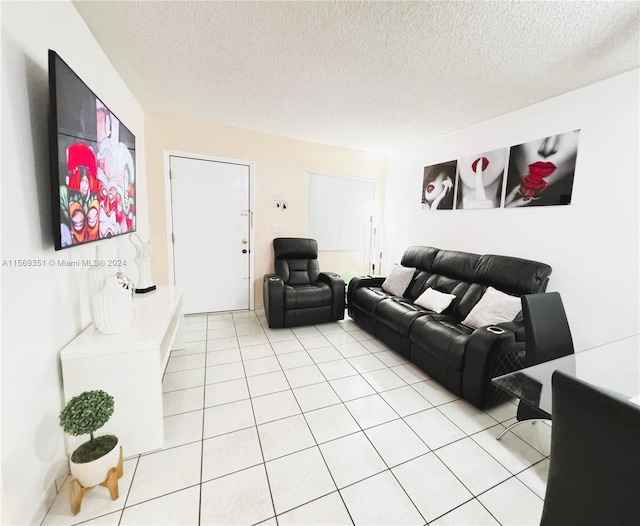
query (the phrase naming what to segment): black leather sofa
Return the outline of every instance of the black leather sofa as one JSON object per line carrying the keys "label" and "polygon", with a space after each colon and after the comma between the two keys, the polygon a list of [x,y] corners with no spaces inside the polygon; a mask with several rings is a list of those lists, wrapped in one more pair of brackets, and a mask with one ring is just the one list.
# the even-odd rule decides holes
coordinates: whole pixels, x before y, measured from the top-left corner
{"label": "black leather sofa", "polygon": [[[473,329],[461,323],[490,286],[512,296],[544,292],[552,269],[544,263],[500,255],[482,255],[415,245],[406,251],[401,260],[401,266],[417,268],[403,296],[395,296],[381,289],[385,277],[364,277],[352,279],[349,284],[347,298],[349,316],[361,327],[373,334],[394,350],[418,366],[447,389],[480,408],[487,407],[505,399],[505,394],[491,384],[491,378],[524,367],[526,348],[521,312],[513,321]],[[456,295],[451,304],[440,315],[412,303],[429,287],[440,292]]]}
{"label": "black leather sofa", "polygon": [[305,238],[277,238],[273,240],[274,254],[274,273],[265,275],[263,279],[263,293],[265,312],[269,327],[276,328],[318,324],[344,319],[345,303],[345,282],[338,274],[329,272],[320,272],[318,260],[318,246],[316,240]]}

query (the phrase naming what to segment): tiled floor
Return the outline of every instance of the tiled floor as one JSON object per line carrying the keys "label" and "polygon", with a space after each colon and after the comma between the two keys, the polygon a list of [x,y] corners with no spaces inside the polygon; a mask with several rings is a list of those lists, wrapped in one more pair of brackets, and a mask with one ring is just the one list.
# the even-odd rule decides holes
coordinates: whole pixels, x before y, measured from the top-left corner
{"label": "tiled floor", "polygon": [[164,379],[165,449],[126,460],[118,501],[111,501],[105,488],[98,487],[85,497],[79,516],[70,515],[67,498],[68,479],[42,524],[159,525],[267,524],[272,525],[329,524],[537,525],[540,519],[549,461],[550,427],[543,423],[524,423],[498,441],[494,438],[515,419],[516,405],[510,402],[484,413],[456,397],[347,319],[338,323],[291,329],[269,330],[264,316],[249,312],[188,316],[186,323],[186,349],[172,353]]}

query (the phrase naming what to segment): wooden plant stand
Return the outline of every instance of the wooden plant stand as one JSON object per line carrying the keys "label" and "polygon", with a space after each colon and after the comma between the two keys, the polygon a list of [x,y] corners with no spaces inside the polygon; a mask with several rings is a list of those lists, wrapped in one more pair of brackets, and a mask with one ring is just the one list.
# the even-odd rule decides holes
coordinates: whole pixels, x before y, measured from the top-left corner
{"label": "wooden plant stand", "polygon": [[[121,445],[120,448],[120,453],[117,467],[110,468],[106,480],[98,485],[105,487],[109,490],[112,501],[119,498],[118,479],[122,477],[123,473],[123,450]],[[77,515],[79,513],[84,495],[93,489],[93,487],[83,487],[77,479],[73,479],[70,486],[69,495],[70,505],[73,515]]]}

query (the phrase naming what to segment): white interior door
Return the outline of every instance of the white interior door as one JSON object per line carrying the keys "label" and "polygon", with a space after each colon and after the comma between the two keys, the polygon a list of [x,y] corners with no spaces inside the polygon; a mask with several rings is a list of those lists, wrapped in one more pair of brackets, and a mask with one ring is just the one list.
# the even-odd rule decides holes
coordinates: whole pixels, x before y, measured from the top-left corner
{"label": "white interior door", "polygon": [[250,171],[248,165],[176,156],[169,156],[173,232],[174,284],[184,287],[184,313],[196,313],[250,309],[250,229],[251,225],[250,196]]}

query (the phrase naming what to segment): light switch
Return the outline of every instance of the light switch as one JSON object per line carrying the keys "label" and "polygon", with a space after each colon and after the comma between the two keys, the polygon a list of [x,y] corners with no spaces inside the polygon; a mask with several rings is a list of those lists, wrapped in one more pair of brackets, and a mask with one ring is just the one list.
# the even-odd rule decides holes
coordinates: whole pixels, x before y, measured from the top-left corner
{"label": "light switch", "polygon": [[273,224],[272,227],[272,232],[274,233],[278,233],[279,229],[278,224]]}

